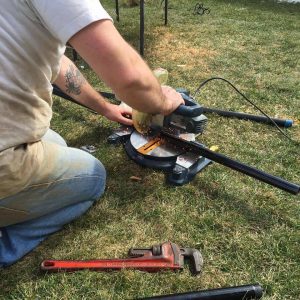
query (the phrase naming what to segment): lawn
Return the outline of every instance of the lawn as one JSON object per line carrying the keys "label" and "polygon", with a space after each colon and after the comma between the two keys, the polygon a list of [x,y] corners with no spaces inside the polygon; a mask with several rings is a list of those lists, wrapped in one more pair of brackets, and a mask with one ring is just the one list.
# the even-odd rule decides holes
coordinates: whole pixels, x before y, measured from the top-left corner
{"label": "lawn", "polygon": [[[299,198],[260,182],[215,163],[196,176],[191,183],[181,187],[167,186],[163,172],[144,168],[131,161],[127,156],[122,146],[108,145],[107,139],[117,125],[74,104],[55,96],[54,101],[52,127],[64,137],[70,146],[94,145],[98,150],[93,154],[101,160],[107,169],[108,177],[106,192],[87,214],[51,237],[18,263],[0,272],[0,299],[126,299],[215,288],[259,282],[265,289],[264,299],[300,299],[300,243]],[[210,14],[201,15],[193,14],[196,1],[170,0],[169,25],[163,26],[163,10],[159,0],[148,0],[146,6],[145,59],[151,68],[162,67],[169,71],[169,86],[187,88],[192,94],[202,81],[210,77],[219,76],[228,79],[270,116],[296,120],[300,118],[300,4],[279,3],[269,0],[206,0],[203,5],[210,8]],[[292,142],[283,136],[272,126],[210,115],[207,131],[198,140],[209,146],[217,145],[221,153],[293,182],[300,183],[300,168],[299,143]],[[130,247],[145,247],[171,240],[178,245],[200,249],[204,259],[203,273],[198,276],[191,276],[188,267],[179,273],[168,272],[151,274],[138,271],[127,271],[104,273],[83,271],[74,273],[44,274],[38,269],[42,259],[85,259],[125,257]],[[207,84],[197,97],[197,101],[205,106],[257,114],[259,113],[223,82],[214,81]],[[138,7],[132,8],[121,7],[121,20],[115,24],[127,41],[138,49]],[[96,89],[109,91],[83,61],[79,60],[77,64]],[[285,131],[293,140],[300,141],[299,124]],[[101,3],[115,18],[114,1],[105,0]],[[141,181],[132,181],[131,176],[140,177]]]}

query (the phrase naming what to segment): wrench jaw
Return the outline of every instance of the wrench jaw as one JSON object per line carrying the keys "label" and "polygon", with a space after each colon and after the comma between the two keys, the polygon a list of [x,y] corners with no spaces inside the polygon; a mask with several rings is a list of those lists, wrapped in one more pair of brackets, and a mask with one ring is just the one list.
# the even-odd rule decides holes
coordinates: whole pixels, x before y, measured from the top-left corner
{"label": "wrench jaw", "polygon": [[155,272],[163,270],[170,270],[174,271],[183,269],[183,261],[181,264],[180,253],[180,248],[176,244],[168,242],[159,245],[155,245],[150,248],[131,248],[129,251],[129,256],[136,260],[145,261],[149,261],[144,267],[139,269],[148,272]]}
{"label": "wrench jaw", "polygon": [[193,275],[197,275],[201,273],[202,272],[203,262],[203,258],[199,250],[192,248],[180,248],[181,256],[184,264],[184,260],[189,260],[190,264],[190,271]]}

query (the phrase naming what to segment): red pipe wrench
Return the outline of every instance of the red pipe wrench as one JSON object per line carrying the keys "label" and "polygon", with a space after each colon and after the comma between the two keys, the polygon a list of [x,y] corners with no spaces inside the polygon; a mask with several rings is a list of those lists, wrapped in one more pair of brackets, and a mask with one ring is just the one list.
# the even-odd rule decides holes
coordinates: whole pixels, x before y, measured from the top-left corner
{"label": "red pipe wrench", "polygon": [[174,270],[174,271],[183,269],[184,265],[184,258],[190,259],[191,265],[190,271],[194,274],[200,274],[203,263],[203,259],[199,250],[191,248],[182,248],[175,244],[170,242],[166,242],[159,245],[155,245],[150,248],[131,248],[129,251],[129,258],[121,259],[110,259],[88,260],[44,260],[41,264],[41,269],[45,271],[57,272],[66,271],[74,271],[87,269],[90,270],[98,271],[119,270],[127,268],[150,272],[157,272],[163,270]]}

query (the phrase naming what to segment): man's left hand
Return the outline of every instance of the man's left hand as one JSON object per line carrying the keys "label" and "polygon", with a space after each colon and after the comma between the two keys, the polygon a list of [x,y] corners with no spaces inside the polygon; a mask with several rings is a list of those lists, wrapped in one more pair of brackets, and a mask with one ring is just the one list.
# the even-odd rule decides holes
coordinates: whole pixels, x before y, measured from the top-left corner
{"label": "man's left hand", "polygon": [[106,111],[102,113],[106,118],[112,121],[118,122],[125,125],[130,126],[134,125],[133,124],[131,118],[132,114],[132,110],[129,106],[120,104],[121,105],[116,105],[109,103],[107,103],[106,107]]}

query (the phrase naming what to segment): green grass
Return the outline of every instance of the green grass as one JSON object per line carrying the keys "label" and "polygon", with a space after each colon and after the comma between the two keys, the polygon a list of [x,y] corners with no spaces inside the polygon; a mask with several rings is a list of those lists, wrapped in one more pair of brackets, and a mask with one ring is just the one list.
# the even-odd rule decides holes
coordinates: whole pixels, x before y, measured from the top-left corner
{"label": "green grass", "polygon": [[[18,263],[1,271],[0,299],[124,299],[221,287],[258,282],[266,289],[264,299],[300,299],[300,245],[299,198],[254,180],[215,163],[206,169],[189,184],[182,187],[171,187],[165,184],[164,173],[139,167],[127,157],[122,146],[111,146],[105,141],[116,125],[60,98],[55,98],[52,128],[61,134],[71,146],[77,147],[88,144],[97,146],[96,156],[106,166],[108,177],[106,193],[87,214],[52,236]],[[151,68],[162,67],[169,70],[169,86],[186,88],[193,92],[202,81],[212,76],[221,76],[231,81],[267,113],[273,116],[297,120],[300,116],[300,63],[300,5],[278,3],[274,1],[242,0],[207,0],[204,5],[211,9],[211,14],[202,16],[193,15],[193,8],[197,1],[170,0],[169,25],[163,27],[163,11],[159,5],[161,1],[146,2],[145,58]],[[199,140],[208,145],[218,145],[219,152],[294,182],[300,183],[299,146],[282,137],[273,127],[247,121],[239,121],[210,115],[208,129]],[[187,266],[180,274],[171,272],[151,274],[135,271],[127,271],[109,273],[83,272],[64,274],[44,274],[39,271],[39,263],[44,259],[81,259],[125,257],[129,248],[148,246],[170,240],[182,246],[188,246],[200,249],[204,258],[203,275],[191,277]],[[197,100],[205,106],[238,110],[251,113],[258,113],[223,82],[211,82],[203,89]],[[127,8],[121,7],[121,23],[114,22],[122,34],[134,47],[138,48],[138,8]],[[84,72],[95,88],[108,90],[83,61],[77,63],[85,66]],[[293,139],[300,141],[299,125],[287,130]],[[104,0],[103,4],[114,17],[114,1]],[[142,177],[142,182],[131,181],[130,176]]]}

